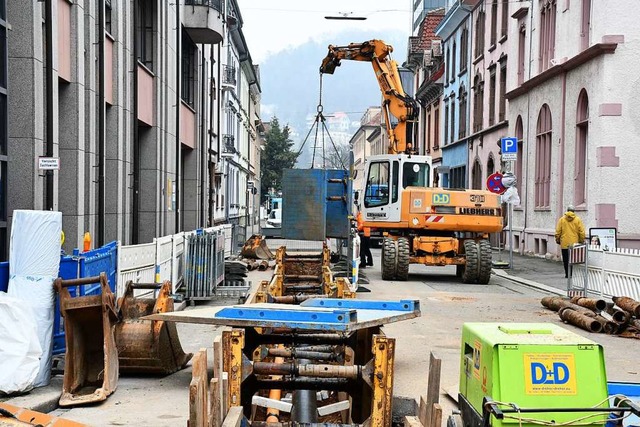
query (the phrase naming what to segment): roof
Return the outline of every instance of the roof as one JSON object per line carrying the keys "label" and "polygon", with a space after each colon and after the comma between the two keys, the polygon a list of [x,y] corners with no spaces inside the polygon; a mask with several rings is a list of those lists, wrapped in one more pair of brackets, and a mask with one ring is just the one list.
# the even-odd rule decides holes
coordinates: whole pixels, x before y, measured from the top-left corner
{"label": "roof", "polygon": [[441,39],[435,35],[435,30],[445,16],[445,8],[439,8],[428,12],[421,24],[417,36],[409,38],[409,54],[422,54],[424,50],[431,47],[431,41]]}

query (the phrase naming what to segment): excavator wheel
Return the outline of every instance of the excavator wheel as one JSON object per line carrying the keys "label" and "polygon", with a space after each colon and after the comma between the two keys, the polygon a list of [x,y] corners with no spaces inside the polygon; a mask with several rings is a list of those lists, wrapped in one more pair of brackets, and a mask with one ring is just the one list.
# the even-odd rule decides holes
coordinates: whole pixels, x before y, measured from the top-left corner
{"label": "excavator wheel", "polygon": [[465,268],[465,266],[463,265],[456,265],[456,277],[461,278],[463,275]]}
{"label": "excavator wheel", "polygon": [[409,273],[410,255],[410,246],[408,238],[404,237],[400,237],[397,241],[398,254],[397,257],[396,278],[399,280],[404,281],[408,280]]}
{"label": "excavator wheel", "polygon": [[478,279],[478,283],[483,284],[488,284],[491,276],[492,268],[492,255],[491,246],[489,241],[485,239],[478,241],[479,253],[479,260]]}
{"label": "excavator wheel", "polygon": [[397,243],[395,240],[388,237],[383,238],[382,257],[382,267],[381,265],[382,279],[385,280],[393,280],[396,274],[396,268],[398,260],[397,251]]}
{"label": "excavator wheel", "polygon": [[479,248],[475,240],[465,240],[464,243],[466,262],[464,270],[462,277],[463,283],[476,283],[478,279]]}

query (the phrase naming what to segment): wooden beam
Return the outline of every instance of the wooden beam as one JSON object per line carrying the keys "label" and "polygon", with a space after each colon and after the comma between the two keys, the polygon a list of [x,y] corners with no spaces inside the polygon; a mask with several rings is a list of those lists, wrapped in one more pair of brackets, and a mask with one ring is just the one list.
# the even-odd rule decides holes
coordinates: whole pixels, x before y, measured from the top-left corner
{"label": "wooden beam", "polygon": [[420,420],[417,416],[405,416],[404,419],[404,427],[424,427]]}
{"label": "wooden beam", "polygon": [[234,406],[230,408],[228,413],[223,422],[222,427],[240,427],[242,423],[243,417],[243,406]]}
{"label": "wooden beam", "polygon": [[442,407],[438,403],[434,403],[432,409],[431,427],[442,427]]}
{"label": "wooden beam", "polygon": [[430,420],[431,419],[427,418],[429,413],[427,406],[427,399],[425,395],[421,395],[420,398],[419,412],[418,416],[420,421],[422,425],[426,427],[430,425]]}
{"label": "wooden beam", "polygon": [[439,402],[440,387],[441,367],[441,359],[435,356],[433,352],[430,352],[430,358],[426,402],[427,412],[425,418],[427,422],[426,427],[439,427],[439,425],[432,425],[433,417],[433,405]]}
{"label": "wooden beam", "polygon": [[192,372],[192,379],[189,386],[189,427],[208,427],[208,381],[206,349],[202,348],[195,355],[193,359]]}
{"label": "wooden beam", "polygon": [[220,386],[218,378],[212,378],[209,384],[209,427],[220,427],[222,423],[222,409],[220,399]]}

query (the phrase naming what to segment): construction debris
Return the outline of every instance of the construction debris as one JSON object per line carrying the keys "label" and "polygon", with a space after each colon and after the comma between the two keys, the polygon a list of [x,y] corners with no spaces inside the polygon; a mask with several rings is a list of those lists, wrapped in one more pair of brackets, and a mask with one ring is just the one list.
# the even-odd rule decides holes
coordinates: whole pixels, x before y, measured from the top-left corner
{"label": "construction debris", "polygon": [[270,260],[275,258],[269,249],[263,236],[258,234],[254,234],[246,241],[242,249],[241,253],[242,257],[249,259],[255,259]]}
{"label": "construction debris", "polygon": [[638,316],[640,312],[640,302],[628,297],[612,297],[613,302],[608,302],[603,299],[596,299],[576,296],[570,299],[559,297],[544,297],[541,301],[542,305],[551,310],[557,311],[561,319],[565,322],[581,328],[590,332],[598,332],[640,339],[640,320]]}

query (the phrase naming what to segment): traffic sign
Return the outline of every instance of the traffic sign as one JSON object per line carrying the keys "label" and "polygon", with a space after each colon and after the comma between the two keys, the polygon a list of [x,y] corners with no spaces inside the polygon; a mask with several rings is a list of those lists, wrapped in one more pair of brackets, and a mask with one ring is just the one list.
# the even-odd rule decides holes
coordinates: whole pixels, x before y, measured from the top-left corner
{"label": "traffic sign", "polygon": [[502,177],[503,175],[499,172],[495,172],[488,177],[486,182],[487,188],[490,192],[497,194],[503,194],[506,190],[502,183]]}
{"label": "traffic sign", "polygon": [[518,149],[517,138],[513,137],[505,137],[501,139],[501,157],[503,161],[513,161],[517,160],[517,153]]}

